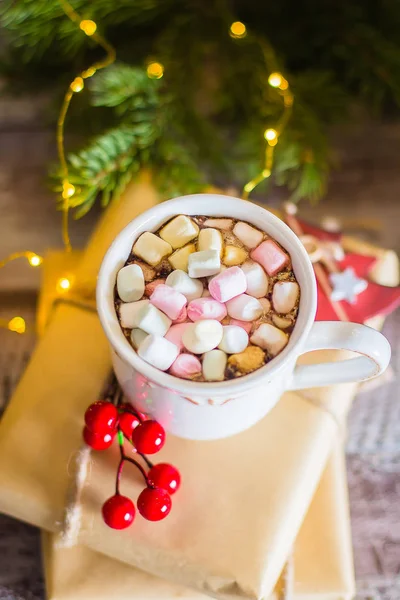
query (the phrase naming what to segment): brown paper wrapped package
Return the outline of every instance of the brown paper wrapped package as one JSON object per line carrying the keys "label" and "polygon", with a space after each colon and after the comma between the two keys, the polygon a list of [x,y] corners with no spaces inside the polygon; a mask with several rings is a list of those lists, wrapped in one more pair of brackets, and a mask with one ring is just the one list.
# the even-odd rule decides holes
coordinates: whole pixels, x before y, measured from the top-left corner
{"label": "brown paper wrapped package", "polygon": [[[294,572],[293,600],[350,600],[354,594],[354,587],[345,467],[341,444],[337,443],[319,484],[316,493],[296,541],[293,554]],[[43,533],[42,542],[47,594],[49,600],[206,600],[206,595],[174,585],[107,557],[82,546],[70,548],[59,548],[56,534]],[[273,593],[271,600],[277,596]]]}
{"label": "brown paper wrapped package", "polygon": [[[355,384],[311,390],[308,396],[321,403],[322,408],[308,401],[306,395],[288,392],[266,418],[251,429],[231,438],[209,442],[191,442],[170,437],[159,458],[177,464],[185,482],[176,498],[170,517],[156,526],[138,518],[132,529],[116,533],[102,523],[100,507],[105,498],[113,493],[115,471],[118,459],[117,449],[92,455],[90,471],[80,498],[81,518],[76,537],[76,542],[171,581],[220,598],[263,598],[271,593],[299,530],[321,475],[334,440],[338,434],[337,424],[327,410],[333,411],[338,421],[343,420],[355,391]],[[75,480],[74,461],[81,447],[82,416],[87,405],[99,396],[110,367],[109,350],[96,315],[72,306],[64,305],[57,308],[45,334],[38,346],[4,417],[0,438],[0,510],[50,531],[62,529]],[[122,484],[122,492],[135,499],[143,486],[136,473],[127,469]],[[342,358],[343,353],[319,352],[304,358],[309,362]]]}
{"label": "brown paper wrapped package", "polygon": [[[333,454],[329,460],[295,544],[293,556],[294,570],[293,600],[346,600],[352,598],[354,591],[354,581],[351,551],[351,537],[348,510],[346,480],[342,446],[338,438]],[[57,534],[42,533],[43,556],[48,600],[146,600],[157,599],[205,600],[205,596],[197,592],[174,585],[84,547],[62,548]],[[46,314],[49,310],[49,296],[66,269],[73,269],[73,262],[67,253],[53,252],[47,255],[44,263],[41,295],[38,311],[47,321]],[[80,252],[74,258],[75,266],[80,261]]]}

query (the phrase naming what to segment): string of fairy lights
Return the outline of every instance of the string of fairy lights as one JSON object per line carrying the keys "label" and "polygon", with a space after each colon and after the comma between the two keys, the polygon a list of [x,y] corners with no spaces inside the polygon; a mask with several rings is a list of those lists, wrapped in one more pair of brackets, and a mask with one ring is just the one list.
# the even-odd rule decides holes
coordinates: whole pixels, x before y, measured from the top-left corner
{"label": "string of fairy lights", "polygon": [[[58,155],[62,174],[62,238],[64,246],[66,252],[71,252],[72,248],[69,231],[69,212],[71,205],[71,198],[80,190],[69,180],[69,169],[65,151],[64,131],[69,108],[74,95],[82,91],[85,86],[85,81],[94,75],[98,71],[112,64],[116,59],[116,50],[98,31],[97,23],[90,19],[84,19],[75,10],[67,0],[59,0],[62,8],[69,19],[76,24],[84,34],[94,40],[105,52],[105,57],[79,73],[71,82],[65,94],[58,117],[56,134]],[[282,101],[282,113],[274,127],[266,128],[263,133],[265,148],[263,167],[259,174],[244,185],[242,193],[242,199],[248,199],[250,194],[261,182],[270,177],[274,161],[275,149],[291,115],[294,98],[287,80],[279,71],[272,71],[271,66],[275,63],[271,48],[263,40],[258,40],[262,50],[267,70],[270,74],[268,78],[268,84],[277,91]],[[30,250],[26,250],[11,254],[0,262],[0,269],[12,262],[21,258],[26,259],[31,267],[36,268],[42,265],[44,257]],[[15,316],[10,319],[0,319],[0,328],[4,328],[16,333],[23,334],[27,329],[26,323],[23,317]],[[164,65],[160,62],[153,60],[149,60],[146,66],[146,71],[149,78],[158,79],[164,77]],[[229,34],[233,39],[244,39],[248,34],[245,24],[239,21],[235,21],[230,25]],[[68,276],[58,278],[56,285],[56,292],[58,297],[70,291],[72,286],[72,278]]]}

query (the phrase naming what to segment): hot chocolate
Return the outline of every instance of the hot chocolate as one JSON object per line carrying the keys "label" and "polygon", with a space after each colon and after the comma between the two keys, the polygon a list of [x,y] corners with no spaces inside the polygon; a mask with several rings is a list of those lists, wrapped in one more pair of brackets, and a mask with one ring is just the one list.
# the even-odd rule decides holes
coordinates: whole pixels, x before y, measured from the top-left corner
{"label": "hot chocolate", "polygon": [[142,359],[159,369],[177,377],[199,381],[221,381],[245,375],[263,366],[280,353],[287,344],[296,321],[300,297],[300,290],[293,271],[289,254],[270,236],[249,223],[225,217],[190,216],[179,215],[172,218],[155,232],[144,232],[136,241],[125,265],[118,273],[115,288],[115,307],[123,331],[132,346]]}

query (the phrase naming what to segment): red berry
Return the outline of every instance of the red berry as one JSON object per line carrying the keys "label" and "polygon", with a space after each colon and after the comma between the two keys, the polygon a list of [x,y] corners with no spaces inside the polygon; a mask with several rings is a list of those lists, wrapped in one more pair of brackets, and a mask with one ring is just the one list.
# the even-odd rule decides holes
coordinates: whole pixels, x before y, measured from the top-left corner
{"label": "red berry", "polygon": [[135,515],[135,507],[132,501],[127,497],[117,494],[110,498],[103,504],[102,511],[104,522],[111,528],[120,530],[129,527],[133,522]]}
{"label": "red berry", "polygon": [[86,427],[83,430],[83,438],[86,444],[95,450],[104,450],[110,447],[114,439],[115,435],[115,431],[111,431],[100,433],[95,433]]}
{"label": "red berry", "polygon": [[141,515],[146,519],[150,521],[158,521],[164,519],[169,514],[172,505],[170,496],[164,489],[158,488],[152,488],[148,487],[143,490],[139,496],[137,502],[137,508]]}
{"label": "red berry", "polygon": [[116,428],[118,421],[118,413],[116,407],[110,402],[100,400],[89,406],[85,413],[85,424],[90,430],[97,434],[112,430]]}
{"label": "red berry", "polygon": [[140,424],[140,420],[134,415],[128,412],[125,412],[119,415],[119,426],[126,437],[131,438],[133,430]]}
{"label": "red berry", "polygon": [[153,466],[148,473],[148,478],[149,482],[152,486],[164,489],[171,495],[175,493],[179,488],[181,479],[179,471],[171,465],[166,463],[160,463]]}
{"label": "red berry", "polygon": [[142,423],[135,428],[132,435],[132,440],[139,453],[146,454],[153,454],[159,451],[163,447],[165,440],[165,430],[159,423],[153,420],[149,420]]}

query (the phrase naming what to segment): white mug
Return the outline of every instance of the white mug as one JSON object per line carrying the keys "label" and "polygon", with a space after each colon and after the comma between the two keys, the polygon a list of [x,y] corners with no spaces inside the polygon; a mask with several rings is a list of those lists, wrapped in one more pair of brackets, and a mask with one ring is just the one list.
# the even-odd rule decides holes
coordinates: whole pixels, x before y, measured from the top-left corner
{"label": "white mug", "polygon": [[[187,196],[164,202],[136,217],[117,237],[107,252],[100,270],[97,288],[97,306],[102,325],[110,343],[115,374],[127,398],[138,410],[149,414],[164,426],[166,430],[180,437],[201,440],[222,438],[239,432],[251,426],[265,416],[277,402],[284,391],[370,379],[382,373],[389,363],[391,351],[389,343],[382,334],[364,325],[342,322],[314,322],[317,298],[314,271],[306,251],[299,239],[288,226],[270,212],[251,202],[216,194],[199,194]],[[160,371],[142,360],[131,346],[121,330],[114,306],[114,289],[117,273],[129,256],[134,242],[145,231],[154,231],[171,218],[179,214],[227,217],[245,220],[266,232],[279,242],[290,254],[295,274],[301,289],[301,297],[297,321],[286,348],[268,364],[246,376],[222,382],[197,382],[181,379]],[[360,357],[337,362],[295,367],[298,358],[302,353],[321,349],[345,349],[358,353]]]}

